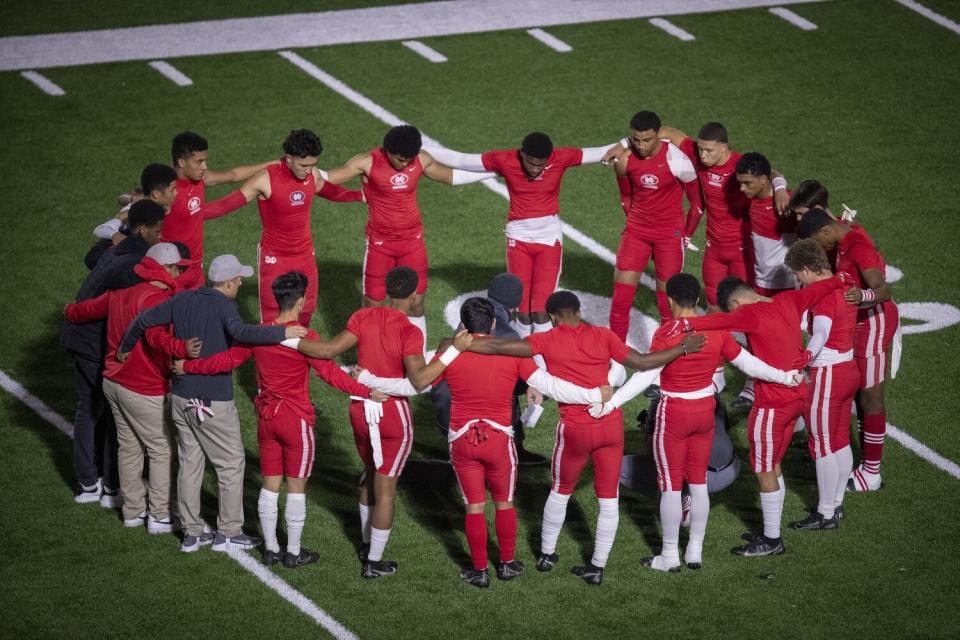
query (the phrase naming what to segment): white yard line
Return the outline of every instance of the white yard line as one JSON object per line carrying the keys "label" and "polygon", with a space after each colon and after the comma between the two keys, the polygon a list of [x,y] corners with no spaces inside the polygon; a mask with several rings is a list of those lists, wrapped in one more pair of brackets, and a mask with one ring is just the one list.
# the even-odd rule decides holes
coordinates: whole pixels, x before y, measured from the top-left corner
{"label": "white yard line", "polygon": [[65,91],[53,82],[44,76],[34,71],[30,70],[31,71],[22,71],[20,75],[31,82],[42,90],[46,94],[54,96],[61,96],[65,95]]}
{"label": "white yard line", "polygon": [[152,61],[148,65],[157,71],[177,85],[181,87],[190,86],[194,83],[192,80],[182,72],[167,62],[163,61]]}
{"label": "white yard line", "polygon": [[527,33],[534,38],[542,43],[558,52],[569,52],[574,49],[568,44],[556,37],[539,28],[535,28],[527,30]]}
{"label": "white yard line", "polygon": [[777,16],[799,28],[806,31],[812,31],[817,29],[817,25],[792,11],[783,7],[775,7],[769,9],[769,12]]}
{"label": "white yard line", "polygon": [[412,40],[430,37],[513,29],[543,28],[551,26],[788,5],[812,0],[622,0],[608,2],[572,0],[448,0],[444,1],[334,11],[234,19],[0,38],[0,71],[46,68],[121,61],[169,59],[191,56],[313,47],[349,43]]}
{"label": "white yard line", "polygon": [[886,434],[897,442],[917,455],[955,478],[960,479],[960,465],[940,455],[924,444],[892,424],[886,423]]}
{"label": "white yard line", "polygon": [[667,33],[683,41],[691,41],[695,40],[695,36],[665,19],[661,18],[654,18],[648,21],[653,25],[661,29]]}
{"label": "white yard line", "polygon": [[434,63],[441,63],[449,61],[445,56],[422,42],[414,40],[402,41],[402,45],[417,53],[428,60]]}
{"label": "white yard line", "polygon": [[944,16],[933,11],[919,3],[912,0],[893,0],[899,4],[916,12],[934,22],[952,31],[957,34],[960,34],[960,24]]}
{"label": "white yard line", "polygon": [[[293,587],[267,569],[254,558],[243,552],[233,552],[226,554],[259,580],[325,629],[337,640],[358,640],[357,636]],[[74,426],[0,369],[0,387],[24,403],[46,421],[72,439],[74,435]]]}

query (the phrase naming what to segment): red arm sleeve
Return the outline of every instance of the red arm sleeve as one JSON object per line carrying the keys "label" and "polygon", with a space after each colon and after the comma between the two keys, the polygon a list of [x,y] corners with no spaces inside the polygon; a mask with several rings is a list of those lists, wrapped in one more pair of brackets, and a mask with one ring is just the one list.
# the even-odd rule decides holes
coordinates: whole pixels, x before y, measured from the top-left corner
{"label": "red arm sleeve", "polygon": [[205,204],[203,208],[203,214],[204,220],[214,219],[223,216],[236,210],[245,205],[247,201],[241,190],[238,189],[226,196],[217,200]]}
{"label": "red arm sleeve", "polygon": [[530,358],[517,358],[518,377],[525,381],[539,369],[535,362]]}
{"label": "red arm sleeve", "polygon": [[325,199],[336,202],[353,202],[362,201],[363,197],[361,191],[348,189],[341,186],[333,184],[325,180],[323,185],[316,193],[316,195]]}
{"label": "red arm sleeve", "polygon": [[689,206],[684,231],[686,237],[692,237],[696,231],[702,217],[703,211],[703,205],[700,187],[699,179],[683,183],[683,188],[689,202]]}
{"label": "red arm sleeve", "polygon": [[196,374],[215,374],[228,372],[246,362],[252,355],[252,349],[247,347],[234,346],[222,352],[206,358],[193,359],[184,361],[183,365],[185,373]]}
{"label": "red arm sleeve", "polygon": [[726,361],[732,361],[739,355],[743,348],[740,346],[729,332],[723,332],[722,337],[721,354]]}
{"label": "red arm sleeve", "polygon": [[539,333],[535,333],[525,337],[524,339],[528,344],[531,351],[531,355],[542,355],[545,342],[544,337],[545,333],[541,332]]}
{"label": "red arm sleeve", "polygon": [[621,364],[628,356],[630,352],[630,348],[615,334],[611,331],[607,330],[608,347],[612,359]]}
{"label": "red arm sleeve", "polygon": [[99,296],[88,300],[68,304],[65,310],[65,316],[68,321],[72,323],[82,323],[107,318],[110,296],[111,291],[107,291]]}
{"label": "red arm sleeve", "polygon": [[361,384],[354,379],[340,368],[334,361],[308,358],[308,362],[315,372],[317,376],[332,387],[344,393],[364,398],[368,398],[370,394],[370,389],[366,386]]}
{"label": "red arm sleeve", "polygon": [[746,305],[740,307],[731,313],[715,313],[695,318],[691,318],[687,321],[696,330],[725,330],[747,332],[759,330],[759,318],[752,305]]}
{"label": "red arm sleeve", "polygon": [[797,311],[801,314],[806,310],[814,305],[831,292],[842,287],[844,282],[838,277],[835,277],[820,281],[799,290],[786,291],[779,295],[785,295],[796,305]]}
{"label": "red arm sleeve", "polygon": [[145,333],[145,337],[149,346],[155,350],[166,354],[178,359],[183,359],[187,358],[186,342],[170,335],[167,325],[148,328]]}
{"label": "red arm sleeve", "polygon": [[632,186],[632,182],[629,175],[616,177],[618,187],[620,195],[620,203],[625,215],[628,214],[631,206],[633,193]]}

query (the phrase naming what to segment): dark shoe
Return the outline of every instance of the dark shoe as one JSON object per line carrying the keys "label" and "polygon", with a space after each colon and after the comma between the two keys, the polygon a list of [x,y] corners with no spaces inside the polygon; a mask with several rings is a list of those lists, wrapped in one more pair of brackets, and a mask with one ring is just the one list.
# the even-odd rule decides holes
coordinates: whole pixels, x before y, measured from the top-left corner
{"label": "dark shoe", "polygon": [[227,552],[251,549],[260,545],[262,540],[254,536],[250,536],[242,532],[235,536],[229,537],[224,534],[218,532],[213,540],[212,550],[218,552]]}
{"label": "dark shoe", "polygon": [[838,522],[844,519],[845,515],[844,509],[842,505],[838,507],[836,507],[834,517]]}
{"label": "dark shoe", "polygon": [[603,575],[603,568],[594,566],[590,562],[585,565],[578,565],[571,568],[571,573],[576,576],[580,577],[589,584],[594,585],[599,585],[602,583]]}
{"label": "dark shoe", "polygon": [[520,562],[515,560],[508,562],[500,562],[497,566],[497,577],[502,581],[509,581],[523,574],[524,570],[524,565]]}
{"label": "dark shoe", "polygon": [[490,584],[490,579],[488,569],[478,570],[471,568],[461,570],[459,575],[461,580],[479,588],[489,588]]}
{"label": "dark shoe", "polygon": [[559,556],[555,553],[547,554],[540,553],[537,560],[536,569],[541,572],[548,572],[552,570],[559,560]]}
{"label": "dark shoe", "polygon": [[393,575],[397,570],[397,563],[392,561],[380,561],[366,560],[363,565],[362,578],[372,579],[384,576]]}
{"label": "dark shoe", "polygon": [[641,563],[642,565],[659,571],[673,573],[679,573],[681,570],[681,566],[678,557],[676,565],[668,565],[662,556],[652,556],[641,559]]}
{"label": "dark shoe", "polygon": [[280,551],[276,551],[264,550],[262,557],[262,561],[265,566],[272,566],[278,564],[282,562],[284,554]]}
{"label": "dark shoe", "polygon": [[363,543],[358,553],[358,556],[361,562],[361,563],[365,563],[367,559],[370,549],[370,543]]}
{"label": "dark shoe", "polygon": [[546,464],[546,458],[539,454],[534,453],[518,447],[517,450],[518,464],[522,466],[537,466]]}
{"label": "dark shoe", "polygon": [[283,563],[286,568],[296,568],[315,563],[319,560],[319,554],[302,547],[300,552],[297,556],[291,553],[285,553],[283,557]]}
{"label": "dark shoe", "polygon": [[740,539],[746,542],[750,543],[754,542],[757,538],[761,537],[761,534],[758,534],[748,531],[741,534]]}
{"label": "dark shoe", "polygon": [[661,390],[659,386],[654,384],[650,384],[643,392],[643,396],[649,399],[654,399],[659,398],[661,394]]}
{"label": "dark shoe", "polygon": [[838,524],[836,517],[827,519],[817,511],[812,511],[807,517],[801,520],[788,523],[789,527],[796,530],[825,530],[836,529]]}
{"label": "dark shoe", "polygon": [[698,570],[702,568],[702,562],[691,562],[689,563],[685,563],[686,567],[691,570]]}
{"label": "dark shoe", "polygon": [[740,547],[735,547],[731,551],[734,555],[738,555],[746,557],[760,557],[782,555],[785,551],[782,537],[772,540],[763,535],[759,535],[751,542]]}

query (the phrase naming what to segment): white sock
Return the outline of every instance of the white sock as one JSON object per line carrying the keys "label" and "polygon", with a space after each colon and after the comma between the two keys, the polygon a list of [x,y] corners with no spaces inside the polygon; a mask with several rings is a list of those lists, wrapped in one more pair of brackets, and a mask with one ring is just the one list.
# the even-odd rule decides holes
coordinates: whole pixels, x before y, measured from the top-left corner
{"label": "white sock", "polygon": [[834,497],[834,510],[842,505],[846,490],[847,483],[854,466],[852,450],[849,445],[835,453],[838,477]]}
{"label": "white sock", "polygon": [[824,518],[829,519],[833,517],[835,505],[834,504],[836,491],[838,468],[836,454],[829,454],[815,460],[816,475],[819,497],[817,510]]}
{"label": "white sock", "polygon": [[806,427],[805,419],[801,416],[796,420],[793,432],[796,433],[802,432]]}
{"label": "white sock", "polygon": [[565,519],[566,511],[570,496],[561,494],[551,490],[544,507],[541,535],[541,553],[546,554],[551,554],[555,552],[557,540]]}
{"label": "white sock", "polygon": [[716,392],[718,393],[722,392],[725,388],[725,377],[724,368],[721,364],[721,366],[717,368],[713,376],[712,382]]}
{"label": "white sock", "polygon": [[778,489],[780,497],[780,501],[781,511],[785,500],[785,484],[784,479],[782,475],[777,477],[778,481],[779,488]]}
{"label": "white sock", "polygon": [[369,506],[362,503],[358,503],[359,509],[360,521],[362,540],[363,544],[370,544],[371,533],[370,516],[371,510]]}
{"label": "white sock", "polygon": [[679,560],[678,544],[679,540],[679,533],[682,517],[682,503],[680,491],[666,491],[661,494],[660,510],[663,546],[661,553],[665,560],[671,561],[675,559],[677,564]]}
{"label": "white sock", "polygon": [[743,388],[740,393],[739,396],[747,397],[752,399],[755,398],[754,383],[753,379],[749,377],[746,381]]}
{"label": "white sock", "polygon": [[763,535],[772,540],[780,539],[780,528],[782,516],[782,499],[779,491],[771,492],[760,492],[760,498],[763,521]]}
{"label": "white sock", "polygon": [[295,555],[299,555],[300,551],[300,544],[306,516],[305,493],[288,493],[285,508],[285,520],[288,538],[286,552]]}
{"label": "white sock", "polygon": [[425,316],[408,316],[409,321],[419,329],[423,335],[424,339],[424,348],[426,351],[427,345],[427,328]]}
{"label": "white sock", "polygon": [[532,333],[533,325],[529,324],[522,323],[518,318],[510,322],[512,328],[516,331],[521,339],[522,339],[528,336]]}
{"label": "white sock", "polygon": [[690,520],[689,538],[684,559],[686,563],[697,563],[702,562],[702,549],[710,508],[709,496],[706,484],[693,484],[688,485],[691,497]]}
{"label": "white sock", "polygon": [[280,549],[277,539],[278,501],[279,493],[269,491],[265,488],[261,488],[258,500],[258,516],[260,520],[264,541],[264,545],[266,550],[279,553]]}
{"label": "white sock", "polygon": [[598,567],[604,567],[609,556],[617,531],[619,519],[618,498],[598,499],[599,505],[596,528],[594,552],[590,563]]}
{"label": "white sock", "polygon": [[385,547],[389,539],[390,529],[383,530],[371,527],[370,549],[368,555],[368,560],[375,561],[381,561]]}
{"label": "white sock", "polygon": [[544,323],[534,323],[532,333],[543,333],[551,330],[553,327],[552,323],[548,322]]}

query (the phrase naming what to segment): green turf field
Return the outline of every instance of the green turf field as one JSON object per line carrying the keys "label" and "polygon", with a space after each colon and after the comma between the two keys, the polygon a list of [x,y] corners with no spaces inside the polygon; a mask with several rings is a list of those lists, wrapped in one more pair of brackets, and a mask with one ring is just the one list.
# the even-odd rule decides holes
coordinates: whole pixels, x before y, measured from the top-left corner
{"label": "green turf field", "polygon": [[[707,119],[726,123],[735,149],[763,151],[793,184],[814,176],[829,186],[834,209],[844,202],[855,208],[887,260],[905,274],[894,286],[896,301],[960,305],[956,161],[960,112],[960,36],[886,0],[851,0],[790,7],[819,27],[807,33],[759,9],[670,18],[698,39],[684,43],[641,20],[550,27],[574,51],[560,55],[518,30],[424,39],[450,61],[434,65],[392,41],[298,50],[303,57],[450,148],[471,152],[517,146],[525,133],[542,129],[561,145],[596,146],[625,136],[630,115],[642,108],[654,109],[671,125],[693,134]],[[316,567],[276,573],[360,638],[420,637],[740,636],[957,636],[958,480],[888,438],[880,493],[849,496],[841,530],[806,534],[785,529],[786,556],[749,561],[729,555],[740,533],[760,520],[755,481],[746,471],[729,490],[714,496],[702,571],[663,576],[640,567],[638,559],[659,551],[657,494],[622,490],[620,528],[602,588],[591,589],[569,574],[569,566],[589,558],[597,506],[588,473],[575,494],[559,544],[560,566],[548,575],[532,571],[549,474],[547,468],[522,468],[517,498],[520,521],[518,556],[531,571],[482,593],[456,579],[467,558],[460,499],[450,467],[432,462],[446,451],[426,398],[414,401],[417,437],[399,492],[397,517],[387,554],[401,563],[396,577],[364,582],[359,576],[355,481],[359,468],[342,396],[316,383],[314,399],[322,408],[303,544],[323,554]],[[387,126],[272,52],[170,59],[195,85],[180,89],[140,61],[44,70],[67,94],[48,97],[13,71],[0,73],[0,184],[4,185],[0,369],[70,420],[75,404],[70,360],[58,347],[59,317],[86,273],[82,263],[94,226],[114,213],[116,194],[132,187],[146,162],[167,162],[171,135],[188,127],[208,137],[214,169],[275,158],[290,128],[312,127],[325,143],[320,165],[329,168],[378,145]],[[0,636],[29,638],[163,635],[222,637],[322,635],[316,624],[226,557],[214,553],[180,554],[178,539],[123,529],[112,512],[72,503],[72,443],[21,402],[3,392],[0,396],[0,474],[7,559],[0,566]],[[449,187],[425,182],[420,195],[431,265],[427,307],[432,343],[444,333],[443,305],[461,293],[483,288],[503,268],[505,200],[482,186]],[[960,461],[957,437],[960,325],[905,337],[901,374],[888,388],[888,420],[949,460]],[[340,330],[359,302],[364,206],[314,202],[314,235],[321,285],[314,328],[326,336]],[[77,17],[74,3],[45,2],[37,6],[61,17],[44,22],[25,7],[4,7],[2,35],[257,15],[257,3],[209,3],[201,9],[153,16],[127,9]],[[568,172],[560,200],[564,220],[613,251],[623,223],[614,180],[608,169],[593,165]],[[255,206],[207,224],[206,255],[231,252],[252,264],[260,228]],[[612,267],[568,239],[561,286],[603,296],[611,295]],[[256,532],[257,461],[252,366],[234,377],[249,461],[246,490],[247,531]],[[785,460],[787,520],[816,500],[814,469],[804,449],[792,449]],[[528,448],[549,455],[556,412],[550,406],[539,427],[527,435]],[[289,2],[269,13],[343,8],[350,4]],[[239,302],[244,316],[256,319],[255,282],[246,283]],[[641,286],[636,307],[650,316],[657,313],[653,293]],[[924,2],[953,20],[960,19],[958,2]],[[642,448],[640,432],[627,420],[627,452]],[[735,414],[734,442],[746,449],[743,414]],[[205,501],[213,518],[216,482],[209,474]],[[687,253],[686,271],[700,275],[700,254]],[[632,417],[648,402],[641,397],[627,408]],[[693,242],[703,248],[703,224]]]}

